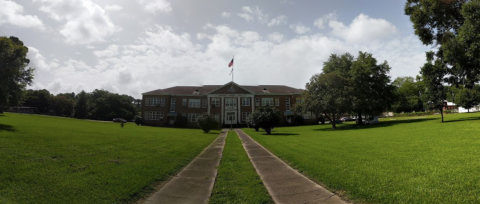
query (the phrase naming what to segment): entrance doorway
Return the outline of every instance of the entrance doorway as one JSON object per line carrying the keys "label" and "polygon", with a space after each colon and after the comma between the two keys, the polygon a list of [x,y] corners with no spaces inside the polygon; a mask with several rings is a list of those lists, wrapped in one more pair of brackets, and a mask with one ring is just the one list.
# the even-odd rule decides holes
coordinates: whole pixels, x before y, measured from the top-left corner
{"label": "entrance doorway", "polygon": [[226,112],[225,115],[225,124],[229,124],[227,125],[233,124],[237,124],[236,117],[236,112]]}

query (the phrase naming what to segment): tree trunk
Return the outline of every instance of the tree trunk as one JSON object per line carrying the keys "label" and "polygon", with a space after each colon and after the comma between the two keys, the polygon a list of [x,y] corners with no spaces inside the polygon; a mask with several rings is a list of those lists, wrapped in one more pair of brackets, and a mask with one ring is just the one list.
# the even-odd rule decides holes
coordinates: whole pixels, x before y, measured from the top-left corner
{"label": "tree trunk", "polygon": [[271,134],[271,129],[269,128],[265,128],[265,130],[268,136],[269,135]]}
{"label": "tree trunk", "polygon": [[335,129],[336,129],[336,125],[335,121],[336,123],[335,118],[335,113],[332,113],[332,121],[331,119],[332,124],[332,128]]}
{"label": "tree trunk", "polygon": [[357,124],[362,125],[363,125],[362,114],[362,112],[361,111],[357,111],[358,115],[357,122],[358,120]]}
{"label": "tree trunk", "polygon": [[440,109],[442,121],[442,124],[444,122],[443,109],[443,107],[441,108]]}
{"label": "tree trunk", "polygon": [[0,113],[4,113],[3,110],[3,104],[0,104]]}

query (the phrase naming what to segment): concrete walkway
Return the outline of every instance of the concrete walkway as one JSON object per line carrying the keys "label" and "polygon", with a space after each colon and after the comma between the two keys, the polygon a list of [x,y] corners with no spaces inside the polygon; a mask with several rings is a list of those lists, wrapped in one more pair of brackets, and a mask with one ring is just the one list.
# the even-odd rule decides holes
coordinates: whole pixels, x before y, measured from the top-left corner
{"label": "concrete walkway", "polygon": [[217,173],[217,167],[219,164],[221,159],[226,137],[229,131],[224,129],[220,134],[220,136],[215,140],[177,175],[158,191],[145,201],[144,204],[163,203],[167,203],[171,204],[180,203],[207,203],[212,191]]}
{"label": "concrete walkway", "polygon": [[345,204],[346,202],[342,200],[337,196],[304,176],[292,168],[252,139],[240,129],[235,130],[243,142],[243,146],[246,151],[256,170],[273,199],[276,203],[317,203],[340,204]]}

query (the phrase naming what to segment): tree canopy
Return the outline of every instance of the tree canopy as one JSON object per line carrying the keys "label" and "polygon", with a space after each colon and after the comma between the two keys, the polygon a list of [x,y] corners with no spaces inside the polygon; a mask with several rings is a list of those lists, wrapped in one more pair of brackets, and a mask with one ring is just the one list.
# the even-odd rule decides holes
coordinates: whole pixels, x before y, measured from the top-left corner
{"label": "tree canopy", "polygon": [[4,111],[3,110],[3,106],[13,102],[17,103],[16,105],[21,102],[22,93],[25,89],[27,85],[30,85],[33,79],[33,68],[27,68],[30,61],[26,56],[28,49],[17,37],[10,36],[9,38],[5,37],[0,37],[0,112]]}
{"label": "tree canopy", "polygon": [[279,124],[281,116],[281,112],[277,109],[273,107],[261,107],[257,109],[253,112],[253,113],[249,115],[248,120],[250,124],[254,125],[255,129],[261,128],[265,130],[267,134],[271,134],[271,130],[276,126]]}

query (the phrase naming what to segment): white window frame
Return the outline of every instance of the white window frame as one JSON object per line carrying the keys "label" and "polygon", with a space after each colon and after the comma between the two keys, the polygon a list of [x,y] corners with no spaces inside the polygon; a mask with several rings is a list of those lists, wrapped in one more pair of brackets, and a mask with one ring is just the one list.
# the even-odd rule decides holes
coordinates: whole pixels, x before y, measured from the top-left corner
{"label": "white window frame", "polygon": [[145,98],[145,106],[150,106],[150,102],[149,104],[150,98]]}
{"label": "white window frame", "polygon": [[237,98],[232,97],[228,97],[226,98],[225,99],[225,107],[236,107],[237,105]]}
{"label": "white window frame", "polygon": [[255,99],[255,106],[260,106],[260,99],[261,98],[257,97]]}
{"label": "white window frame", "polygon": [[279,98],[275,98],[274,100],[275,106],[279,106],[279,103],[280,99]]}
{"label": "white window frame", "polygon": [[[145,120],[159,120],[160,118],[160,113],[157,111],[146,111],[145,114]],[[163,115],[163,112],[162,113]]]}
{"label": "white window frame", "polygon": [[197,118],[199,114],[195,113],[188,113],[188,118],[187,116],[188,122],[196,122]]}
{"label": "white window frame", "polygon": [[262,97],[261,102],[263,104],[261,104],[263,107],[268,106],[274,106],[274,99],[272,98],[265,98],[267,97],[263,98]]}
{"label": "white window frame", "polygon": [[171,98],[170,111],[171,112],[175,112],[176,104],[176,98]]}
{"label": "white window frame", "polygon": [[163,98],[160,98],[160,104],[161,106],[165,106],[165,98],[161,97]]}
{"label": "white window frame", "polygon": [[220,120],[220,114],[214,114],[214,117],[217,122],[221,121]]}
{"label": "white window frame", "polygon": [[182,100],[182,107],[186,107],[187,105],[187,99],[185,98],[183,99]]}
{"label": "white window frame", "polygon": [[201,104],[201,99],[189,99],[188,102],[188,107],[191,108],[200,108]]}
{"label": "white window frame", "polygon": [[164,112],[160,112],[160,116],[159,114],[160,119],[163,119],[164,117]]}
{"label": "white window frame", "polygon": [[220,107],[220,98],[216,97],[212,97],[211,100],[211,104],[215,107]]}
{"label": "white window frame", "polygon": [[286,98],[285,100],[286,106],[285,104],[286,108],[286,111],[290,111],[291,109],[290,98]]}
{"label": "white window frame", "polygon": [[207,108],[207,99],[202,99],[202,108]]}
{"label": "white window frame", "polygon": [[242,106],[250,106],[250,98],[248,97],[242,97]]}
{"label": "white window frame", "polygon": [[246,122],[246,120],[250,114],[250,112],[242,112],[242,121],[245,122]]}

